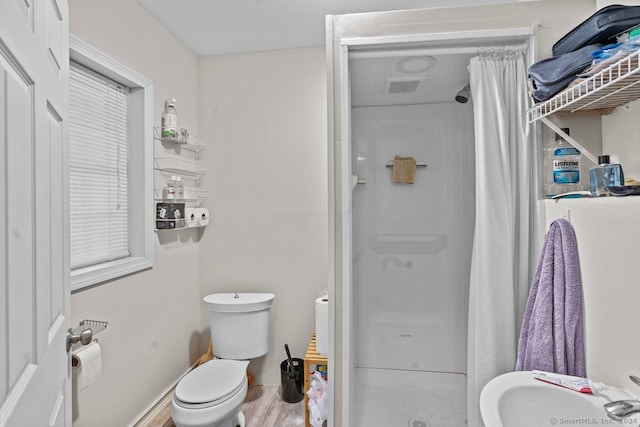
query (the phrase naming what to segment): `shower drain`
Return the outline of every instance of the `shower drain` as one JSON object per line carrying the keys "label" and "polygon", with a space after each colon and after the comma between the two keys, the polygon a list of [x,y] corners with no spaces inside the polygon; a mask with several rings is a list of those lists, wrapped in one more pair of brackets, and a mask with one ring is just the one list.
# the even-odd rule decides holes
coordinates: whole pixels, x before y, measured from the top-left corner
{"label": "shower drain", "polygon": [[421,419],[415,418],[413,418],[409,420],[409,427],[430,427],[430,424],[426,421]]}

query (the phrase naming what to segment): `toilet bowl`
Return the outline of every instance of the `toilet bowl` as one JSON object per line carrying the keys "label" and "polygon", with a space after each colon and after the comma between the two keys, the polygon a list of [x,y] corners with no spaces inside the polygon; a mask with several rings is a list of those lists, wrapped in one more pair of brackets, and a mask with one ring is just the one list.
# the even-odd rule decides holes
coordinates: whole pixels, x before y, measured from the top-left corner
{"label": "toilet bowl", "polygon": [[248,388],[246,370],[250,359],[267,354],[269,339],[269,311],[274,298],[273,294],[246,293],[234,294],[213,294],[205,297],[204,301],[210,313],[211,334],[214,354],[217,358],[203,364],[190,372],[179,381],[172,401],[171,416],[176,427],[245,427],[244,415],[240,409],[246,397]]}
{"label": "toilet bowl", "polygon": [[172,404],[172,417],[176,427],[244,427],[244,415],[240,412],[240,408],[246,397],[248,389],[246,371],[249,361],[214,359],[198,367],[185,376],[177,385]]}

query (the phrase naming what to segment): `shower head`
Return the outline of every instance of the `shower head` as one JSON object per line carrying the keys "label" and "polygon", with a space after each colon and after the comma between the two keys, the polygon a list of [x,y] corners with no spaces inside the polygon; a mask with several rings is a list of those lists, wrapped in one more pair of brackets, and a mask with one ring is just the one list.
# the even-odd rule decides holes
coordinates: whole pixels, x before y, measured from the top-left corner
{"label": "shower head", "polygon": [[456,94],[455,99],[457,102],[462,103],[467,103],[469,99],[470,95],[470,84],[468,83]]}

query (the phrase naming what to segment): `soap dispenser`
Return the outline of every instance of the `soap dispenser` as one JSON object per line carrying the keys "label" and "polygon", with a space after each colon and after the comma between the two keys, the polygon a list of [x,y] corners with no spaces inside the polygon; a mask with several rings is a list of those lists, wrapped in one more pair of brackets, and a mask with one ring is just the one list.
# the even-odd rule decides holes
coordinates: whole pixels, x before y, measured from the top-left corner
{"label": "soap dispenser", "polygon": [[610,155],[600,155],[598,158],[598,166],[590,169],[590,189],[592,197],[598,197],[609,196],[610,193],[607,187],[624,186],[624,176],[622,168],[620,164],[610,164]]}
{"label": "soap dispenser", "polygon": [[166,101],[161,117],[161,128],[163,138],[177,138],[178,134],[176,100],[173,98]]}

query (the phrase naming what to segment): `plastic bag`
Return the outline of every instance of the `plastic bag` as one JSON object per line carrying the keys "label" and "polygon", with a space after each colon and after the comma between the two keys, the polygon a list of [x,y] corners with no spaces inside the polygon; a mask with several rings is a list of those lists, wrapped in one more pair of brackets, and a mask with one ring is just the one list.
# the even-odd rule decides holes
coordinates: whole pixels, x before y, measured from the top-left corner
{"label": "plastic bag", "polygon": [[309,399],[308,403],[309,413],[309,421],[312,427],[321,427],[327,418],[327,396],[328,386],[327,381],[324,380],[321,373],[316,370],[312,377],[310,386],[307,392]]}

